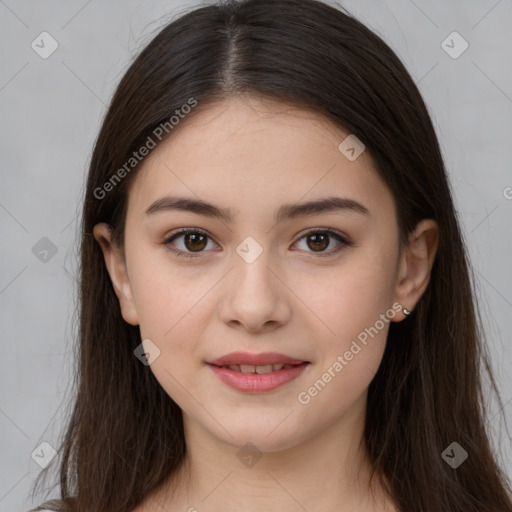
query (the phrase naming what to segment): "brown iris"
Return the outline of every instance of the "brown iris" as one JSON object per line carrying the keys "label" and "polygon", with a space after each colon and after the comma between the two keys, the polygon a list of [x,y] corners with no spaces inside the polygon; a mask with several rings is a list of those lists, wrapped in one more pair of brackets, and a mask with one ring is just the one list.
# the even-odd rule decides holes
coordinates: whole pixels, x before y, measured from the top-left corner
{"label": "brown iris", "polygon": [[194,252],[201,251],[206,246],[207,242],[207,236],[199,233],[186,233],[184,236],[184,243],[188,250]]}
{"label": "brown iris", "polygon": [[[307,240],[308,247],[313,250],[314,249],[318,249],[322,250],[328,247],[329,245],[329,235],[325,234],[311,234],[313,235],[308,235]],[[310,242],[311,240],[313,241],[313,245],[312,246]]]}

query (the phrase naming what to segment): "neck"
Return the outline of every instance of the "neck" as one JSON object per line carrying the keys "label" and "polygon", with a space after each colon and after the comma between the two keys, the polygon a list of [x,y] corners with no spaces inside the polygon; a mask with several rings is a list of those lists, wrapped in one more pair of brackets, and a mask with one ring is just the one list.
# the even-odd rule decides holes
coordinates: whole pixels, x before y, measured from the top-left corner
{"label": "neck", "polygon": [[205,512],[222,510],[228,512],[243,510],[248,512],[265,511],[294,511],[302,509],[310,512],[332,510],[343,512],[355,510],[362,511],[387,510],[383,505],[387,500],[380,485],[375,479],[370,483],[370,465],[365,454],[363,439],[366,399],[366,393],[349,411],[323,431],[291,447],[277,451],[253,454],[249,449],[231,445],[213,436],[200,425],[184,413],[184,423],[187,448],[187,456],[180,476],[172,481],[181,481],[180,487],[168,485],[158,501],[164,507],[158,510],[172,511],[176,510]]}

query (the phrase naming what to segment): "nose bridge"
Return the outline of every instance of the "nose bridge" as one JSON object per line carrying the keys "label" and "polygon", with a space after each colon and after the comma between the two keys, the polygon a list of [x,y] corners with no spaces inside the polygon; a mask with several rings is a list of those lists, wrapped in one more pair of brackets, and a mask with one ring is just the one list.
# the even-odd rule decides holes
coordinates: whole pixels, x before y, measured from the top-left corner
{"label": "nose bridge", "polygon": [[248,329],[256,330],[268,322],[275,323],[285,322],[288,312],[288,308],[286,304],[285,289],[271,270],[273,266],[271,255],[272,251],[258,242],[252,237],[246,237],[236,248],[236,252],[233,256],[233,269],[230,273],[228,289],[223,301],[221,312],[222,317],[225,322],[234,322],[242,324]]}
{"label": "nose bridge", "polygon": [[271,250],[267,247],[264,249],[253,237],[248,237],[237,247],[233,262],[234,268],[233,282],[235,294],[238,300],[241,300],[249,306],[258,299],[256,306],[262,307],[267,302],[272,302],[276,294],[274,278],[269,268],[271,264]]}

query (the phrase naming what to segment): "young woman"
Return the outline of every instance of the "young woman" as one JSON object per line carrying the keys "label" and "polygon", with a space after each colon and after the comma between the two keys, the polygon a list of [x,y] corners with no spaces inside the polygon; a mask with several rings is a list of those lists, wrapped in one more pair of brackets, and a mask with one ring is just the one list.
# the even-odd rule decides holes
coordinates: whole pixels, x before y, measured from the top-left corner
{"label": "young woman", "polygon": [[315,0],[241,0],[201,7],[168,24],[146,47],[126,72],[113,98],[95,146],[89,170],[82,224],[79,351],[76,401],[61,448],[61,499],[38,508],[77,512],[235,511],[303,511],[511,512],[511,489],[493,454],[485,428],[486,414],[479,369],[490,369],[475,310],[468,262],[437,137],[419,91],[398,58],[378,36],[347,14]]}

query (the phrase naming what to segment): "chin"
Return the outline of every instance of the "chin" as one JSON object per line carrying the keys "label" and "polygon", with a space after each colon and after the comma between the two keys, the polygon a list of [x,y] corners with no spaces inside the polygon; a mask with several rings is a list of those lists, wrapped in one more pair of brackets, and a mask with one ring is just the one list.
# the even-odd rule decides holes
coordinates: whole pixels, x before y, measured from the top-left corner
{"label": "chin", "polygon": [[253,421],[249,426],[245,420],[244,423],[235,423],[224,422],[223,425],[229,434],[223,428],[216,428],[215,430],[218,436],[225,442],[239,449],[245,446],[249,443],[255,446],[261,452],[272,453],[285,450],[297,445],[306,437],[306,431],[298,432],[299,426],[295,424],[288,423],[288,420],[282,421],[287,416],[282,414],[278,418],[272,417],[267,421]]}

